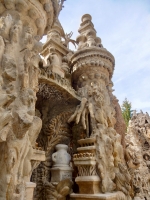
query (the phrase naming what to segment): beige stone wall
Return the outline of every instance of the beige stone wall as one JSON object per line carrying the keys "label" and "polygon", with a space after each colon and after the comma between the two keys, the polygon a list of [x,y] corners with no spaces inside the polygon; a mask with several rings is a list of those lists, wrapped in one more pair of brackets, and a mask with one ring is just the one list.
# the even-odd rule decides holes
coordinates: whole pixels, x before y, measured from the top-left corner
{"label": "beige stone wall", "polygon": [[39,54],[42,50],[42,45],[39,41],[52,25],[53,22],[56,15],[54,13],[56,9],[53,5],[53,1],[48,0],[42,1],[32,0],[28,1],[22,0],[17,1],[9,0],[5,0],[0,2],[0,59],[0,88],[1,92],[0,103],[0,152],[2,153],[0,161],[0,200],[6,200],[26,199],[26,182],[29,182],[32,171],[34,161],[31,164],[31,160],[45,159],[44,158],[34,157],[35,152],[32,148],[36,148],[35,142],[42,125],[41,119],[35,115],[36,92],[38,91],[38,77],[40,72],[39,68],[39,64],[41,61]]}

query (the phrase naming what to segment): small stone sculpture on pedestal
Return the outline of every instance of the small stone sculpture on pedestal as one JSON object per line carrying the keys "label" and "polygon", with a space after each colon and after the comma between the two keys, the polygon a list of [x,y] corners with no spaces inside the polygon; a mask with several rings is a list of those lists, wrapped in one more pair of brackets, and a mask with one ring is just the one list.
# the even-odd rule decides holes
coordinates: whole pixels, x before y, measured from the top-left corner
{"label": "small stone sculpture on pedestal", "polygon": [[57,182],[61,181],[65,179],[69,179],[72,180],[72,169],[69,165],[71,158],[70,154],[67,153],[68,146],[64,144],[59,144],[55,146],[57,151],[53,154],[52,155],[52,159],[54,163],[54,164],[51,169],[51,182]]}

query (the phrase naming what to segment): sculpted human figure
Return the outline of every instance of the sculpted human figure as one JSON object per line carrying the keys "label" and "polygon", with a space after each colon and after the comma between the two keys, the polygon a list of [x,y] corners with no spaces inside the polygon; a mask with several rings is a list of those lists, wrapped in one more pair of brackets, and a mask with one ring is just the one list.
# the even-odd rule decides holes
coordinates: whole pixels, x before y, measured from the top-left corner
{"label": "sculpted human figure", "polygon": [[41,62],[42,64],[42,60],[39,54],[42,51],[43,47],[42,43],[37,41],[36,41],[34,45],[32,50],[32,54],[30,62],[30,66],[29,73],[30,71],[29,83],[30,87],[34,89],[35,92],[39,91],[38,90],[38,77],[40,73],[40,71],[39,66]]}
{"label": "sculpted human figure", "polygon": [[25,30],[24,42],[25,46],[26,46],[30,48],[32,47],[33,43],[33,31],[31,27],[29,26],[27,26]]}
{"label": "sculpted human figure", "polygon": [[10,30],[10,38],[12,43],[17,43],[19,39],[21,31],[22,31],[22,22],[19,20],[16,24],[15,23],[13,27],[12,25],[12,28]]}
{"label": "sculpted human figure", "polygon": [[29,79],[30,73],[29,75],[30,63],[31,55],[31,51],[27,49],[26,51],[25,49],[24,58],[24,69],[25,70],[21,71],[20,75],[21,79],[20,77],[21,81],[21,87],[25,89],[29,88]]}
{"label": "sculpted human figure", "polygon": [[62,59],[62,66],[63,70],[67,73],[69,73],[69,69],[70,69],[68,64],[69,60],[68,60],[67,56],[64,56]]}
{"label": "sculpted human figure", "polygon": [[3,40],[8,40],[9,38],[9,33],[11,26],[13,22],[12,17],[10,14],[7,14],[6,17],[2,17],[0,18],[1,20],[0,35],[5,39]]}
{"label": "sculpted human figure", "polygon": [[[3,80],[1,76],[0,79],[0,90],[1,94],[0,99],[0,142],[6,141],[10,126],[10,121],[12,118],[12,114],[10,109],[9,108],[9,107],[15,99],[16,97],[16,96],[12,94],[9,94],[5,93],[5,90],[3,90]],[[4,108],[8,108],[7,110]]]}
{"label": "sculpted human figure", "polygon": [[47,56],[44,58],[43,63],[43,67],[47,67],[48,70],[50,70],[55,73],[61,75],[59,76],[64,77],[64,72],[61,67],[61,65],[60,58],[58,56],[54,47],[50,47],[52,48],[49,48],[49,52]]}
{"label": "sculpted human figure", "polygon": [[97,122],[97,123],[104,124],[107,128],[108,126],[106,115],[103,109],[104,99],[102,98],[104,98],[102,93],[98,93],[100,94],[96,96],[98,97],[95,99],[95,118]]}
{"label": "sculpted human figure", "polygon": [[48,49],[50,50],[49,53],[50,51],[49,58],[49,59],[51,67],[52,67],[55,68],[53,67],[60,68],[60,61],[58,55],[56,53],[55,49],[53,48]]}
{"label": "sculpted human figure", "polygon": [[39,64],[42,63],[42,60],[40,56],[39,57],[39,52],[41,52],[43,47],[42,48],[42,43],[36,41],[33,47],[32,51],[28,50],[29,49],[25,50],[24,59],[24,71],[20,74],[22,78],[21,77],[22,83],[22,87],[25,88],[29,88],[29,87],[33,88],[36,93],[38,90],[38,76],[40,73]]}

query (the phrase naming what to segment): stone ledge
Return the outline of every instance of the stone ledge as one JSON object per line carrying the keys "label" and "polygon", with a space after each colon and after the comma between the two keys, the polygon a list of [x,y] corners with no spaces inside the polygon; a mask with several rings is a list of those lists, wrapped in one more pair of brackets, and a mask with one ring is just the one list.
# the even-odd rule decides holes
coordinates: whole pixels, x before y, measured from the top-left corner
{"label": "stone ledge", "polygon": [[115,193],[100,194],[77,194],[73,193],[70,195],[70,199],[73,200],[117,200],[117,192]]}
{"label": "stone ledge", "polygon": [[31,159],[31,160],[38,161],[45,161],[46,157],[45,159],[45,151],[34,149],[33,150],[33,155]]}
{"label": "stone ledge", "polygon": [[[45,71],[45,74],[40,75],[39,78],[39,87],[44,84],[45,85],[53,87],[54,86],[59,91],[63,94],[64,94],[64,98],[69,99],[67,98],[71,99],[75,99],[75,102],[77,102],[77,105],[81,100],[82,99],[78,96],[76,91],[70,86],[66,84],[59,83],[58,81],[53,79],[49,77],[48,78]],[[40,91],[41,92],[43,91],[39,89],[38,93],[36,94],[40,95]]]}

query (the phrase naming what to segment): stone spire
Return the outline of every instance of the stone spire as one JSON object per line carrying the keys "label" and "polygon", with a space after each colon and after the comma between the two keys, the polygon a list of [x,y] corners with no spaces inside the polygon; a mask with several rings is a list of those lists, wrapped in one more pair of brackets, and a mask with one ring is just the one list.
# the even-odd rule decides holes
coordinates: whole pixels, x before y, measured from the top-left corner
{"label": "stone spire", "polygon": [[100,38],[96,36],[96,31],[93,24],[91,20],[92,20],[92,18],[89,14],[85,14],[84,16],[83,14],[81,21],[83,22],[80,25],[80,27],[78,31],[79,31],[80,35],[77,37],[78,49],[81,49],[85,47],[93,47],[91,46],[103,47],[101,43],[101,39]]}

